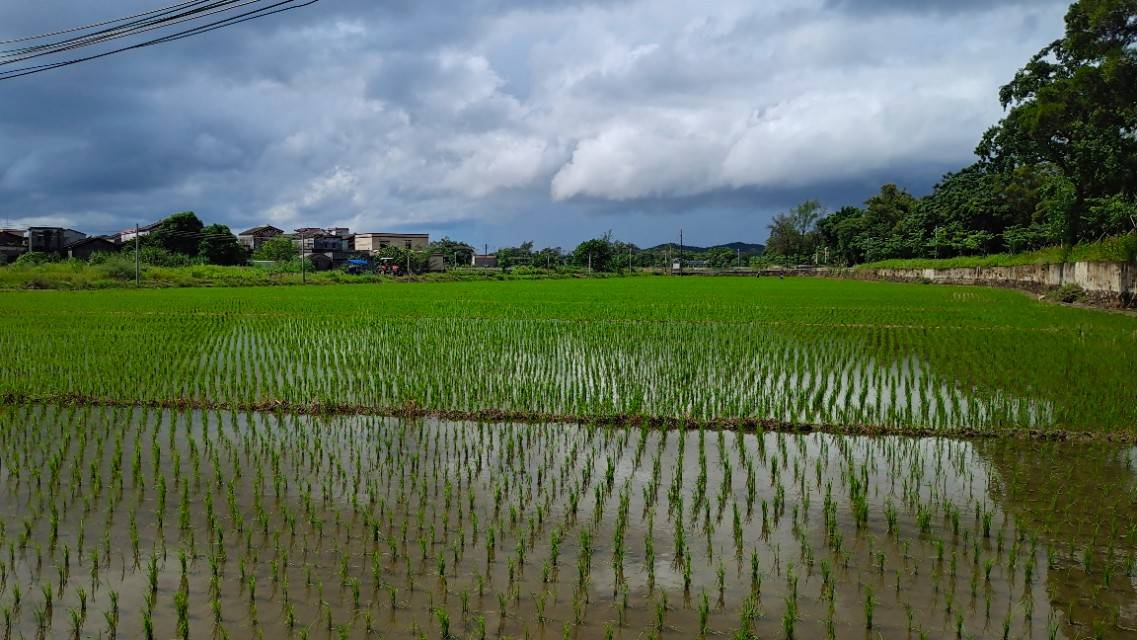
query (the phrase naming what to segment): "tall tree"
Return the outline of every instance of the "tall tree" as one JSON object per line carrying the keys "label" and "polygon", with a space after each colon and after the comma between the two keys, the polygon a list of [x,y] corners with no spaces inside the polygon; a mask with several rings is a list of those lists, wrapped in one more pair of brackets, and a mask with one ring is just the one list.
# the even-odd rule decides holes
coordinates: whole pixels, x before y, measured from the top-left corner
{"label": "tall tree", "polygon": [[298,249],[296,245],[289,236],[279,235],[268,239],[259,246],[254,254],[254,258],[258,260],[273,261],[287,261],[298,258]]}
{"label": "tall tree", "polygon": [[474,248],[467,243],[454,240],[448,237],[444,237],[440,240],[435,241],[430,244],[431,253],[442,253],[447,264],[456,265],[470,265],[473,256],[476,252]]}
{"label": "tall tree", "polygon": [[533,249],[534,243],[531,241],[526,241],[515,247],[504,247],[495,252],[499,266],[504,267],[519,265],[529,265],[533,260]]}
{"label": "tall tree", "polygon": [[585,241],[578,245],[573,253],[573,260],[576,265],[585,267],[590,266],[595,271],[609,271],[612,267],[613,249],[610,234],[607,234],[603,237]]}
{"label": "tall tree", "polygon": [[173,214],[163,219],[155,229],[145,237],[144,241],[147,245],[161,248],[171,252],[189,256],[197,255],[204,225],[194,212],[188,211]]}
{"label": "tall tree", "polygon": [[980,158],[1005,173],[1024,165],[1050,163],[1059,169],[1067,182],[1071,195],[1068,204],[1055,209],[1066,245],[1088,238],[1083,223],[1089,199],[1123,193],[1132,197],[1137,182],[1137,0],[1078,0],[1067,10],[1065,36],[1044,47],[999,93],[1006,116],[986,133],[976,151]]}
{"label": "tall tree", "polygon": [[770,233],[765,253],[776,256],[782,256],[794,262],[802,262],[811,260],[817,245],[817,237],[815,233],[816,224],[822,218],[823,208],[819,201],[811,199],[798,204],[788,212],[775,216],[769,227]]}
{"label": "tall tree", "polygon": [[228,226],[220,224],[212,224],[201,229],[203,236],[200,241],[198,251],[199,256],[211,264],[224,265],[236,265],[244,263],[246,258],[246,252]]}

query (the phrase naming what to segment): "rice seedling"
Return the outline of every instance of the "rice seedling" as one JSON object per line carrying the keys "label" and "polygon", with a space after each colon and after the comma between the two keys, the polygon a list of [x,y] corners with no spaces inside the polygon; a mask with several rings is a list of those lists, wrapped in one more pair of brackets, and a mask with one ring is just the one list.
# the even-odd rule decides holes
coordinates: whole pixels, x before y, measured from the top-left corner
{"label": "rice seedling", "polygon": [[[1042,305],[1011,292],[978,288],[961,301],[951,288],[808,280],[642,278],[619,280],[425,284],[413,287],[329,287],[318,289],[204,289],[131,292],[9,292],[0,311],[0,350],[10,356],[0,366],[0,395],[14,400],[102,401],[121,404],[162,403],[170,407],[287,408],[312,412],[431,413],[441,416],[640,417],[723,424],[733,421],[788,426],[806,423],[854,432],[866,425],[902,432],[1033,430],[1130,434],[1137,420],[1126,371],[1137,356],[1133,318]],[[179,491],[170,497],[174,525],[183,525]],[[86,347],[79,358],[52,358],[77,343]],[[120,344],[147,357],[122,359]]]}
{"label": "rice seedling", "polygon": [[[859,633],[940,637],[1033,637],[1098,629],[1108,638],[1134,626],[1130,585],[1137,553],[1137,529],[1127,515],[1137,510],[1137,453],[1119,444],[887,437],[746,430],[674,430],[576,423],[449,421],[419,416],[317,415],[216,408],[20,403],[0,406],[0,537],[0,629],[8,637],[79,633],[129,637],[356,637],[377,629],[387,637],[523,637],[535,629],[581,637],[691,637],[722,629],[743,637],[842,637]],[[911,368],[865,371],[871,394],[922,383]],[[303,386],[296,370],[248,363],[245,372],[272,389],[274,374]],[[550,385],[530,401],[584,402]],[[183,354],[172,366],[178,368],[215,357]],[[254,331],[229,339],[236,350],[257,339]],[[786,352],[786,362],[808,363],[810,355]],[[567,341],[561,354],[582,354],[579,343]],[[703,401],[688,391],[683,404],[697,408]],[[338,370],[351,357],[318,362]],[[1093,607],[1076,598],[1087,590],[1095,595]],[[801,385],[821,385],[796,368]],[[193,393],[222,389],[202,381]],[[350,331],[332,339],[356,344]],[[793,401],[808,409],[812,395]]]}

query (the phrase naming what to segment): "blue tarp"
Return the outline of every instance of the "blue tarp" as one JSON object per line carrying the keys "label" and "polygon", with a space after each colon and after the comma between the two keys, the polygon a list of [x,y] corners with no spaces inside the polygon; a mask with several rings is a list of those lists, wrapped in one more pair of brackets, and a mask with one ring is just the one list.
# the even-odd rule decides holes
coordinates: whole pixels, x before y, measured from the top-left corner
{"label": "blue tarp", "polygon": [[366,266],[369,264],[367,260],[359,259],[348,259],[347,264],[358,266]]}

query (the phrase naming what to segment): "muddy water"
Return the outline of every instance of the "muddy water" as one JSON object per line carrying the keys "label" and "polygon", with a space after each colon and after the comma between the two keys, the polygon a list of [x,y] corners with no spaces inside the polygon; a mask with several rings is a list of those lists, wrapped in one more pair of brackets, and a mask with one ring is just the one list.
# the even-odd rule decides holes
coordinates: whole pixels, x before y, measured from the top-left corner
{"label": "muddy water", "polygon": [[0,639],[46,637],[417,638],[462,637],[696,638],[705,624],[707,636],[904,638],[999,637],[1026,638],[1137,637],[1137,524],[1137,453],[1131,448],[1032,442],[649,431],[557,425],[486,425],[357,417],[334,418],[37,406],[0,409]]}

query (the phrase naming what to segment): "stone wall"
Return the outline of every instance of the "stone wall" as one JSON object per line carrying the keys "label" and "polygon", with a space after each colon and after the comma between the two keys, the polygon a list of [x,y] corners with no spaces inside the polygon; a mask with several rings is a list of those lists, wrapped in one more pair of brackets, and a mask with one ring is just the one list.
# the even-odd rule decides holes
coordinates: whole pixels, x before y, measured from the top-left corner
{"label": "stone wall", "polygon": [[1040,292],[1052,290],[1071,284],[1081,288],[1094,299],[1103,302],[1131,306],[1137,303],[1137,263],[1078,262],[1062,264],[1025,265],[1005,267],[942,268],[912,269],[844,269],[833,274],[843,277],[905,281],[929,281],[933,283],[1002,286]]}

